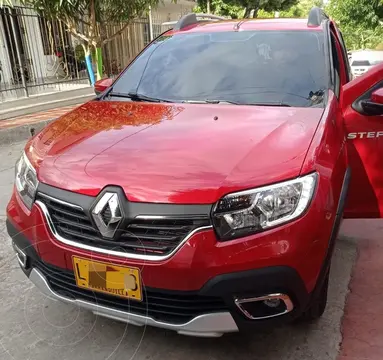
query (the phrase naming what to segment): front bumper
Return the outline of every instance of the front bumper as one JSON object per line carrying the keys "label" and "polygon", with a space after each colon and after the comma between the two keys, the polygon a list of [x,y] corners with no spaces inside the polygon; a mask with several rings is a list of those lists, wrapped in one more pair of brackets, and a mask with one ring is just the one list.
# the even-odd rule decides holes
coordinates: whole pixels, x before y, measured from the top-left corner
{"label": "front bumper", "polygon": [[229,312],[214,313],[199,315],[188,322],[183,324],[175,324],[158,321],[150,317],[140,315],[115,309],[111,307],[102,306],[95,302],[90,302],[78,299],[73,299],[61,295],[52,290],[46,279],[39,269],[33,268],[30,273],[29,278],[36,286],[40,291],[51,298],[64,302],[72,304],[91,311],[97,315],[139,326],[153,326],[177,331],[180,334],[204,337],[218,337],[225,333],[238,331],[238,327]]}
{"label": "front bumper", "polygon": [[[294,270],[305,285],[307,292],[311,293],[315,287],[326,253],[334,219],[323,205],[322,197],[329,193],[326,186],[318,186],[318,193],[309,210],[302,218],[266,231],[235,240],[219,242],[212,228],[200,229],[186,237],[175,251],[169,255],[157,259],[153,256],[142,258],[136,258],[127,251],[124,257],[109,250],[103,252],[101,248],[85,246],[64,240],[56,234],[49,219],[37,201],[30,211],[26,210],[15,191],[7,207],[7,216],[15,227],[20,230],[35,248],[40,257],[46,262],[60,268],[73,271],[72,257],[92,257],[93,260],[102,262],[109,261],[117,265],[133,266],[140,269],[142,281],[147,287],[181,291],[198,291],[209,281],[221,275],[283,266]],[[79,204],[86,210],[89,204],[78,203],[85,200],[93,204],[94,198],[67,191],[57,189],[44,185],[40,190],[44,193],[69,202]],[[194,209],[187,209],[183,206],[168,204],[165,210],[162,204],[144,204],[136,203],[131,205],[139,208],[137,213],[157,215],[163,213],[183,212],[187,214]]]}
{"label": "front bumper", "polygon": [[[161,289],[144,288],[145,297],[153,296],[156,298],[169,299],[167,303],[154,303],[144,299],[145,303],[141,306],[136,302],[125,300],[109,295],[98,294],[77,288],[74,279],[73,271],[48,264],[41,259],[35,248],[25,236],[17,230],[13,224],[8,220],[7,229],[12,238],[15,250],[18,255],[19,263],[23,271],[40,290],[49,297],[87,309],[98,315],[140,326],[148,325],[173,330],[185,335],[208,337],[216,337],[226,333],[278,325],[292,320],[306,308],[310,297],[301,278],[295,270],[286,266],[276,266],[253,270],[229,273],[216,276],[207,282],[197,291],[173,291]],[[278,293],[287,294],[293,305],[288,312],[276,317],[266,317],[255,320],[248,317],[239,309],[236,299],[245,299],[261,297],[267,294],[276,294]],[[180,303],[185,304],[180,311]],[[208,301],[209,307],[204,306]],[[178,316],[173,315],[178,311]]]}

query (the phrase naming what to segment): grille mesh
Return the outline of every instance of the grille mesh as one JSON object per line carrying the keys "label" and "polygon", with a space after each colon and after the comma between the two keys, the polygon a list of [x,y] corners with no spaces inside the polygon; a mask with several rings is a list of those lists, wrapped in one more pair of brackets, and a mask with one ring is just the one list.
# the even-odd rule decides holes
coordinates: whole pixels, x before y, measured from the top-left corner
{"label": "grille mesh", "polygon": [[[117,237],[113,239],[104,238],[100,233],[89,217],[84,211],[43,196],[38,194],[37,199],[41,202],[45,204],[52,219],[54,227],[59,235],[66,239],[74,241],[83,244],[110,250],[119,251],[137,254],[156,255],[166,255],[170,253],[194,230],[200,227],[210,225],[210,219],[203,216],[197,216],[181,218],[137,219],[133,219],[124,229],[117,231]],[[109,207],[101,214],[107,224],[111,216]]]}
{"label": "grille mesh", "polygon": [[143,289],[143,302],[121,298],[107,294],[99,293],[77,287],[73,272],[55,267],[39,261],[34,264],[45,276],[52,290],[66,297],[79,299],[105,306],[132,313],[150,317],[157,320],[172,323],[182,324],[187,322],[199,315],[216,312],[229,311],[222,298],[217,297],[205,296],[198,295],[194,292],[168,291],[157,289]]}

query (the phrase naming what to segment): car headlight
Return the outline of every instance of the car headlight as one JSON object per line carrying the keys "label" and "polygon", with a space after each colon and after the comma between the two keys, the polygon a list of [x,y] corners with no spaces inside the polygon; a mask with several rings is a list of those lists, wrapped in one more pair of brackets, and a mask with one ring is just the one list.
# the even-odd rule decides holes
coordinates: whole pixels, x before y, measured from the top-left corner
{"label": "car headlight", "polygon": [[15,171],[15,182],[16,188],[23,202],[29,210],[31,209],[34,201],[37,188],[39,183],[37,177],[36,172],[24,152],[18,161],[17,160]]}
{"label": "car headlight", "polygon": [[213,221],[214,227],[220,240],[228,240],[253,234],[292,220],[300,216],[307,208],[312,198],[317,181],[317,173],[314,173],[292,180],[260,188],[233,193],[224,197],[216,204],[213,214]]}

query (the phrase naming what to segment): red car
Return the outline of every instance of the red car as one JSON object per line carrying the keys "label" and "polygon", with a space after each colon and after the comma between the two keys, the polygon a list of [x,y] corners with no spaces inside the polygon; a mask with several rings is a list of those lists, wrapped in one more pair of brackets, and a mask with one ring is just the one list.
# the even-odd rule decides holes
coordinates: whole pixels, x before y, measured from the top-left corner
{"label": "red car", "polygon": [[94,100],[81,106],[52,123],[29,141],[16,167],[15,188],[7,209],[7,226],[22,270],[39,289],[51,297],[86,308],[96,314],[138,325],[152,325],[195,336],[219,336],[223,333],[254,329],[294,320],[313,320],[321,316],[325,309],[332,252],[342,218],[380,218],[383,213],[383,65],[379,65],[357,79],[352,80],[345,46],[340,32],[319,8],[313,8],[307,20],[278,19],[217,21],[204,15],[189,14],[146,47],[112,84]]}

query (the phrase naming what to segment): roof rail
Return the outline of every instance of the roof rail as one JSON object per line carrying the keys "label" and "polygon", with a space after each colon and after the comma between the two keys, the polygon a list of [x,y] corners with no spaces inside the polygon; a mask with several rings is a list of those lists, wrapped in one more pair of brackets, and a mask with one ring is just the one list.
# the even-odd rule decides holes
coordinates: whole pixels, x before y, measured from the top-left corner
{"label": "roof rail", "polygon": [[186,27],[197,23],[201,21],[210,21],[223,20],[227,20],[227,18],[211,14],[195,13],[190,13],[182,17],[177,21],[171,21],[163,23],[161,24],[164,25],[175,25],[173,30],[181,30]]}
{"label": "roof rail", "polygon": [[178,21],[167,21],[169,22],[164,22],[160,25],[167,26],[175,25]]}
{"label": "roof rail", "polygon": [[313,7],[310,11],[307,24],[309,27],[313,27],[320,26],[323,20],[329,19],[329,18],[321,8],[317,7]]}

